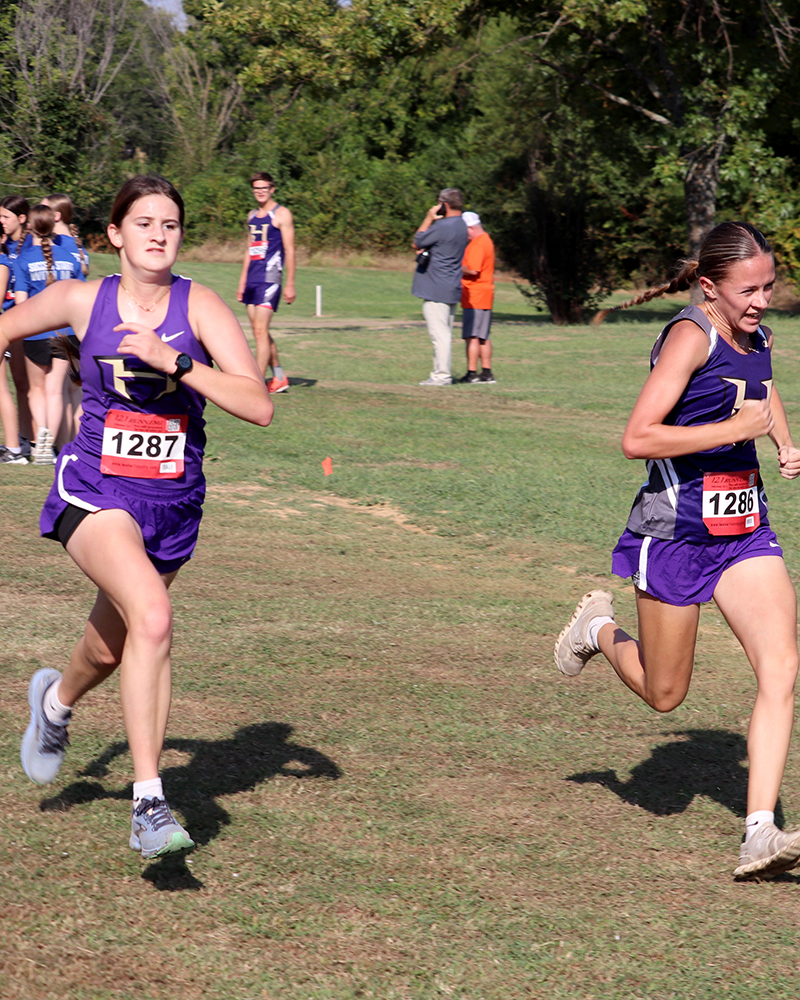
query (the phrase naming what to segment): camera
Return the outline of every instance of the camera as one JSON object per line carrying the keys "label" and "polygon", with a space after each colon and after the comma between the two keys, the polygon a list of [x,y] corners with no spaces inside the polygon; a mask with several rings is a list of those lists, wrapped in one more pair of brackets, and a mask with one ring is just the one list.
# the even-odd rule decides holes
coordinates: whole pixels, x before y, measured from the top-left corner
{"label": "camera", "polygon": [[431,253],[429,249],[423,249],[417,253],[416,268],[418,273],[424,273],[427,269],[430,262]]}

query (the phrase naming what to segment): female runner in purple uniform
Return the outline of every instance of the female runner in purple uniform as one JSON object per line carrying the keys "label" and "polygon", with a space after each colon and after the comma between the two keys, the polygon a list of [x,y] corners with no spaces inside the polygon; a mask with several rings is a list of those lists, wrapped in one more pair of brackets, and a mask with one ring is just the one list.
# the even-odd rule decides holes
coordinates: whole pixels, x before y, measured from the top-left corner
{"label": "female runner in purple uniform", "polygon": [[561,672],[574,677],[591,657],[602,651],[624,684],[658,712],[669,712],[684,700],[691,680],[700,604],[713,598],[743,647],[756,675],[757,693],[748,733],[749,769],[745,834],[735,878],[770,877],[800,865],[800,831],[783,832],[774,825],[774,811],[789,749],[794,713],[794,686],[797,673],[796,596],[775,537],[769,526],[754,439],[768,435],[776,445],[781,476],[790,480],[800,475],[800,451],[794,446],[781,400],[773,385],[771,366],[772,332],[760,324],[773,292],[775,269],[773,251],[760,232],[745,223],[723,223],[706,236],[696,260],[685,261],[673,282],[642,294],[619,309],[686,288],[697,279],[705,297],[702,305],[686,307],[666,325],[653,350],[651,371],[622,436],[625,457],[647,459],[648,479],[636,497],[626,529],[613,553],[613,573],[632,578],[636,589],[639,640],[635,640],[614,623],[611,594],[598,590],[585,595],[555,644],[555,660]]}
{"label": "female runner in purple uniform", "polygon": [[71,326],[79,340],[85,411],[78,437],[59,453],[54,483],[41,514],[42,535],[59,539],[75,562],[98,589],[95,605],[63,675],[52,669],[37,670],[29,686],[31,720],[22,742],[22,766],[37,784],[54,781],[63,759],[72,707],[119,667],[121,703],[134,771],[131,848],[149,858],[192,847],[192,839],[170,813],[157,771],[170,707],[172,610],[167,590],[181,566],[191,557],[198,533],[204,490],[202,459],[205,440],[203,413],[206,398],[238,418],[266,427],[271,422],[273,405],[237,320],[213,291],[172,274],[184,229],[184,203],[170,182],[153,175],[133,177],[118,191],[107,235],[120,254],[120,274],[87,283],[75,280],[58,282],[4,316],[0,322],[0,352],[11,342],[36,332]]}

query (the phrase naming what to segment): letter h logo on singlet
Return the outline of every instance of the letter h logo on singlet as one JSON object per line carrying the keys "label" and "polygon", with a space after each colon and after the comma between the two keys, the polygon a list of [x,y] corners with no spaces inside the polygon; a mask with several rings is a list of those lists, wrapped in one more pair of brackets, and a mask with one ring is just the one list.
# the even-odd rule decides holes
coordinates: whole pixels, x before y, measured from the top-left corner
{"label": "letter h logo on singlet", "polygon": [[[730,416],[735,415],[741,407],[746,397],[747,382],[743,379],[729,378],[722,378],[722,381],[727,382],[736,388],[736,395]],[[773,379],[762,380],[761,384],[766,388],[766,398],[768,403],[771,398],[773,383]]]}
{"label": "letter h logo on singlet", "polygon": [[178,383],[168,378],[167,374],[148,368],[130,368],[131,359],[118,356],[94,357],[100,371],[103,390],[124,400],[136,404],[154,402],[177,390]]}

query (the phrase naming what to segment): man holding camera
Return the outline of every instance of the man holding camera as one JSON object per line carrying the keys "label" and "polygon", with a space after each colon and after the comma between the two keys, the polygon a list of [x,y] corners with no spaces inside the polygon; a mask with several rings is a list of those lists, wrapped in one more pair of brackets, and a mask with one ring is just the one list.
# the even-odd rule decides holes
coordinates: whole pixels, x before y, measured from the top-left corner
{"label": "man holding camera", "polygon": [[456,306],[461,297],[462,260],[469,240],[467,227],[462,218],[463,200],[461,192],[453,187],[441,190],[437,203],[427,213],[414,238],[413,245],[417,252],[417,267],[412,286],[412,294],[423,299],[423,313],[434,350],[433,369],[427,379],[420,381],[420,385],[440,386],[452,384],[451,367],[452,333]]}

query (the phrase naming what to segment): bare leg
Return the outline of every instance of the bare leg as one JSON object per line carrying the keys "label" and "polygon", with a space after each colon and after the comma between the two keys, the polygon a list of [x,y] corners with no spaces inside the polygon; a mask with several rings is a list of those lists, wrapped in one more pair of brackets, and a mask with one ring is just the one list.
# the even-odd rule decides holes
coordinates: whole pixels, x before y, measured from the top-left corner
{"label": "bare leg", "polygon": [[279,365],[277,350],[269,333],[269,326],[273,312],[272,309],[262,306],[248,305],[247,309],[256,345],[256,361],[262,376],[266,377],[267,366]]}
{"label": "bare leg", "polygon": [[480,343],[477,337],[471,337],[466,340],[466,343],[467,366],[469,371],[476,371],[479,353],[479,345]]}
{"label": "bare leg", "polygon": [[120,686],[123,714],[134,766],[134,781],[144,781],[158,776],[158,763],[166,730],[171,697],[170,647],[172,632],[172,612],[165,579],[160,576],[146,554],[138,525],[126,511],[103,510],[89,516],[82,521],[67,544],[67,551],[81,569],[101,590],[82,639],[76,647],[59,689],[59,696],[65,704],[71,704],[103,680],[121,663]]}
{"label": "bare leg", "polygon": [[6,447],[16,449],[20,447],[18,428],[18,421],[17,410],[10,391],[7,374],[7,367],[4,356],[0,356],[0,421],[3,427],[4,443]]}
{"label": "bare leg", "polygon": [[601,649],[622,681],[651,707],[660,712],[668,712],[681,704],[687,693],[692,673],[700,605],[681,607],[666,604],[637,588],[637,609],[640,639],[636,641],[616,625],[606,624],[600,629],[598,640]]}
{"label": "bare leg", "polygon": [[19,433],[29,440],[33,440],[34,435],[30,410],[28,400],[28,382],[26,366],[26,360],[22,341],[16,341],[10,345],[11,360],[10,366],[16,392],[19,417]]}
{"label": "bare leg", "polygon": [[714,599],[743,648],[756,674],[757,693],[748,731],[749,771],[747,813],[762,810],[774,811],[788,754],[794,715],[794,689],[798,666],[796,630],[796,595],[782,558],[765,556],[738,563],[725,572],[715,590]]}
{"label": "bare leg", "polygon": [[64,384],[68,370],[68,363],[65,359],[53,357],[50,369],[45,376],[44,389],[45,393],[46,413],[45,424],[55,439],[58,436],[64,413]]}
{"label": "bare leg", "polygon": [[34,436],[40,427],[47,427],[46,399],[45,390],[45,379],[48,369],[31,361],[27,356],[25,362],[28,386],[28,403],[32,420],[32,428]]}
{"label": "bare leg", "polygon": [[482,370],[486,371],[491,370],[492,354],[492,345],[491,340],[488,338],[479,342],[480,345],[479,350]]}

